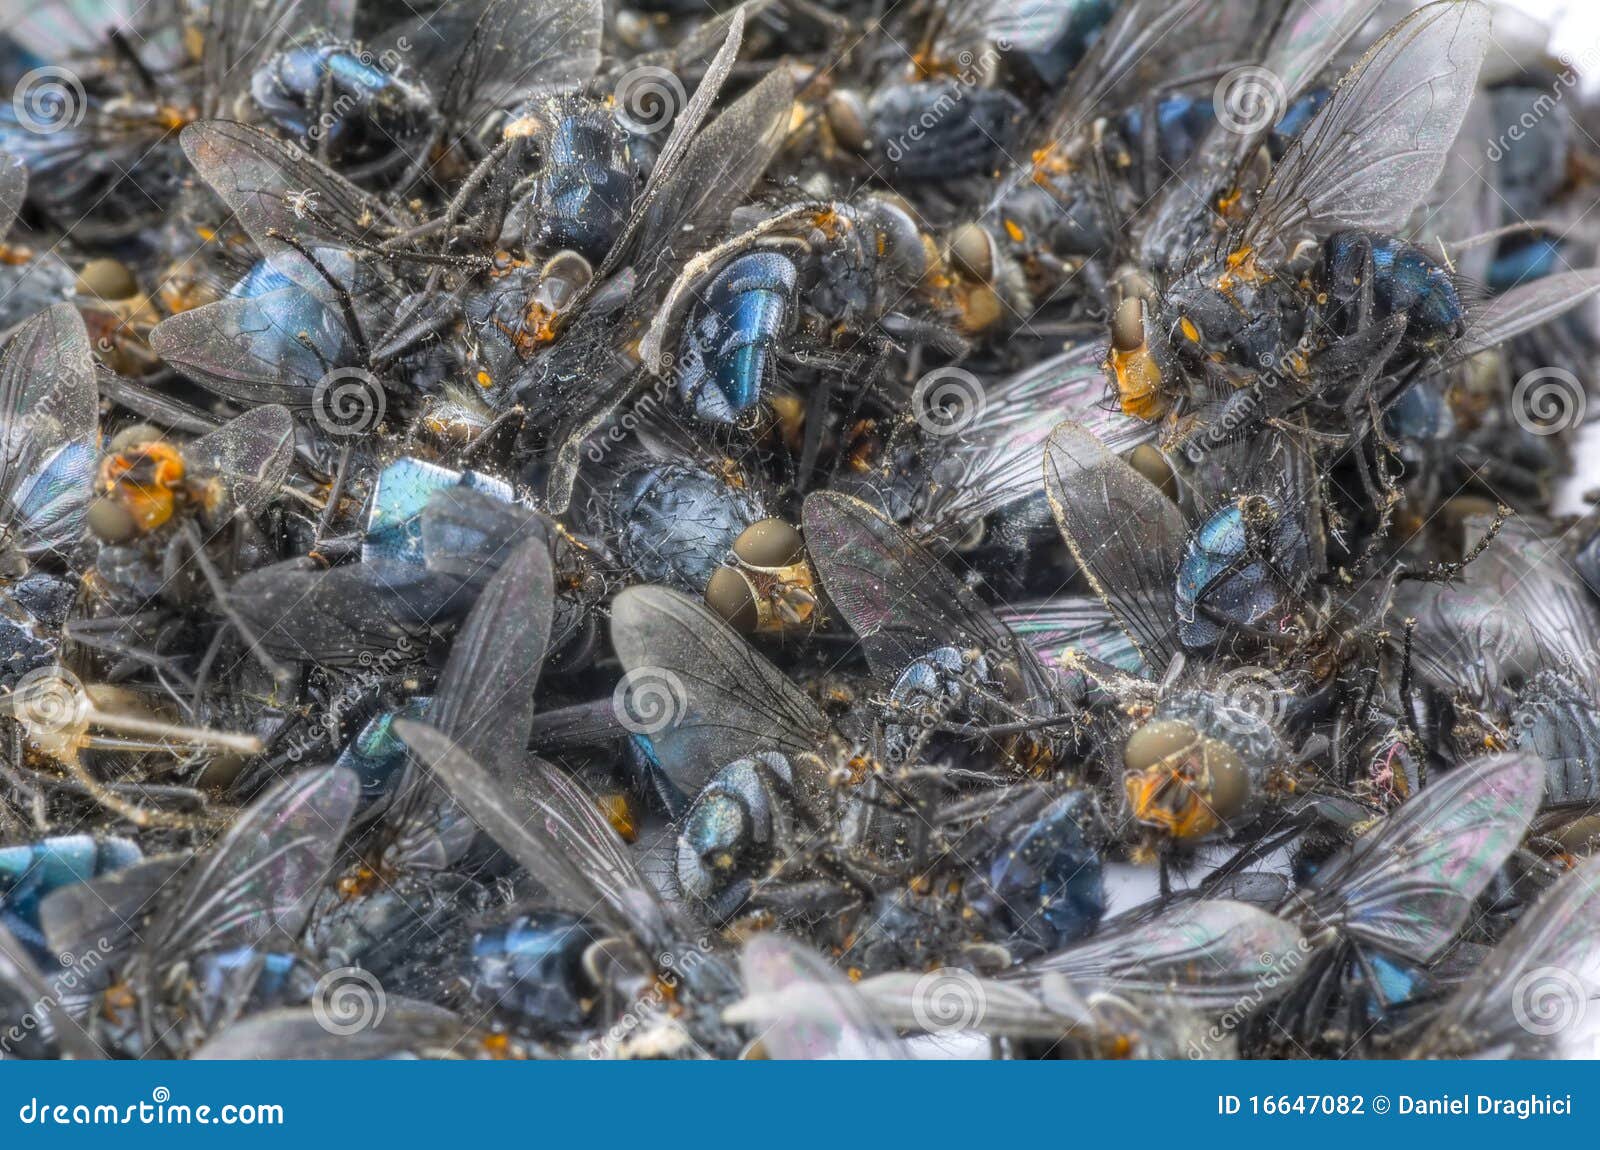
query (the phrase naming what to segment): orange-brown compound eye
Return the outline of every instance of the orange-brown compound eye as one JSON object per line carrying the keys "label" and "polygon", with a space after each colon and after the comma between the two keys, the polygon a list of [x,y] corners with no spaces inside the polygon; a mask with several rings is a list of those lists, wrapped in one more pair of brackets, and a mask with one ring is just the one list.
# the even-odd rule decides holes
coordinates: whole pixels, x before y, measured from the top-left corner
{"label": "orange-brown compound eye", "polygon": [[1144,300],[1133,296],[1120,303],[1111,322],[1111,346],[1104,366],[1114,374],[1123,413],[1152,422],[1165,414],[1167,402],[1160,393],[1162,374],[1159,366],[1146,344],[1144,322]]}
{"label": "orange-brown compound eye", "polygon": [[[125,515],[135,534],[144,534],[158,529],[171,519],[184,486],[186,470],[183,458],[175,448],[163,442],[146,442],[109,455],[100,464],[99,489],[104,499],[116,505]],[[103,520],[109,527],[115,518],[106,512]]]}
{"label": "orange-brown compound eye", "polygon": [[712,575],[705,594],[707,605],[741,634],[753,634],[760,622],[760,611],[755,590],[740,572],[730,567],[719,567]]}
{"label": "orange-brown compound eye", "polygon": [[771,518],[758,521],[744,530],[733,544],[734,554],[742,561],[754,567],[770,569],[786,567],[800,560],[804,550],[804,541],[797,529],[780,519]]}
{"label": "orange-brown compound eye", "polygon": [[1205,736],[1187,722],[1158,719],[1143,726],[1130,737],[1124,749],[1124,787],[1130,813],[1137,822],[1163,830],[1177,838],[1197,839],[1213,833],[1244,810],[1250,795],[1250,782],[1246,767],[1236,750],[1219,740]]}

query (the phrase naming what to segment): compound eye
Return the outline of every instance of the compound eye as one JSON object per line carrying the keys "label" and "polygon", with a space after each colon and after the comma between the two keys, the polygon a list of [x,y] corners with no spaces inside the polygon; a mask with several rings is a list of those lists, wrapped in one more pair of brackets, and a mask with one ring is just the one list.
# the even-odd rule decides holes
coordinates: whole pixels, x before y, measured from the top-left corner
{"label": "compound eye", "polygon": [[865,104],[858,93],[846,90],[832,92],[826,103],[827,122],[835,138],[841,146],[856,152],[866,151],[870,143],[870,131]]}
{"label": "compound eye", "polygon": [[1144,322],[1144,300],[1134,297],[1123,300],[1118,306],[1112,320],[1111,329],[1113,347],[1118,351],[1129,352],[1139,349],[1145,343]]}
{"label": "compound eye", "polygon": [[949,240],[949,256],[952,262],[965,273],[982,282],[990,283],[994,274],[995,262],[994,242],[988,232],[979,225],[968,223],[958,227]]}
{"label": "compound eye", "polygon": [[719,567],[712,575],[706,589],[705,598],[707,606],[741,634],[752,634],[759,624],[759,612],[754,590],[746,579],[737,571],[728,567]]}
{"label": "compound eye", "polygon": [[136,423],[123,428],[109,440],[107,447],[109,452],[114,454],[126,452],[132,448],[161,441],[164,437],[161,430],[147,423]]}
{"label": "compound eye", "polygon": [[800,559],[804,550],[804,541],[797,529],[782,520],[772,518],[758,521],[744,530],[733,544],[733,552],[742,561],[753,567],[770,569],[786,567]]}
{"label": "compound eye", "polygon": [[87,526],[96,537],[107,543],[116,544],[127,542],[138,534],[138,527],[133,515],[125,508],[114,500],[102,497],[92,501],[87,512]]}

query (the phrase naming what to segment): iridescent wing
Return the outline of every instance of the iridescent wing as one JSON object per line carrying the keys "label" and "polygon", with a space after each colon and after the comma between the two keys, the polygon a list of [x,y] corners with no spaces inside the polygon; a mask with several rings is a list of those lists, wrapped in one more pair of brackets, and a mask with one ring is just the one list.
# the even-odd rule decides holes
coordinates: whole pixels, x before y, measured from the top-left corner
{"label": "iridescent wing", "polygon": [[1129,417],[1107,404],[1105,377],[1100,365],[1105,349],[1097,344],[1079,344],[997,383],[983,394],[976,419],[957,433],[928,445],[938,483],[919,512],[918,533],[948,539],[958,539],[971,524],[1040,492],[1045,445],[1052,430],[1064,419],[1075,419],[1115,451],[1124,451],[1155,438],[1157,425]]}
{"label": "iridescent wing", "polygon": [[[180,141],[194,168],[233,212],[272,267],[330,306],[339,307],[344,292],[353,303],[359,320],[397,315],[402,292],[382,260],[371,254],[389,234],[390,214],[381,203],[295,147],[247,125],[223,120],[205,120],[186,126]],[[359,343],[359,331],[347,333]]]}
{"label": "iridescent wing", "polygon": [[1421,791],[1318,870],[1309,888],[1296,894],[1282,910],[1310,933],[1329,927],[1352,939],[1425,963],[1439,953],[1464,926],[1476,898],[1521,841],[1544,794],[1545,770],[1537,756],[1527,753],[1487,756],[1459,766]]}
{"label": "iridescent wing", "polygon": [[292,949],[333,862],[359,797],[360,782],[354,773],[344,768],[330,767],[304,772],[282,780],[252,803],[182,879],[175,895],[161,906],[143,940],[151,975],[173,962],[235,947]]}
{"label": "iridescent wing", "polygon": [[97,436],[98,398],[87,330],[75,307],[59,303],[23,324],[0,352],[0,511],[0,536],[28,556],[69,546],[81,537],[90,496]]}
{"label": "iridescent wing", "polygon": [[383,36],[381,43],[397,54],[407,67],[415,70],[435,94],[441,112],[456,131],[467,133],[494,110],[510,107],[538,89],[580,82],[593,75],[599,63],[604,10],[600,0],[486,0],[450,0],[399,26]]}
{"label": "iridescent wing", "polygon": [[611,637],[626,674],[613,699],[621,725],[647,737],[666,773],[685,795],[696,795],[712,773],[726,764],[764,749],[792,755],[816,752],[827,731],[827,722],[807,697],[726,623],[702,604],[664,586],[643,586],[625,589],[613,601]]}
{"label": "iridescent wing", "polygon": [[1593,858],[1560,879],[1524,914],[1482,963],[1442,1006],[1412,1052],[1412,1057],[1581,1058],[1594,1056],[1593,1031],[1581,1024],[1600,994],[1600,859]]}
{"label": "iridescent wing", "polygon": [[1236,245],[1272,259],[1305,234],[1324,235],[1341,227],[1395,233],[1437,181],[1473,97],[1478,70],[1489,40],[1489,9],[1477,0],[1442,0],[1419,9],[1398,23],[1360,59],[1276,167]]}
{"label": "iridescent wing", "polygon": [[293,461],[295,446],[295,427],[289,412],[282,406],[263,406],[249,411],[185,447],[185,455],[200,472],[215,475],[227,486],[226,498],[249,515],[259,514],[279,493]]}
{"label": "iridescent wing", "polygon": [[757,1043],[767,1057],[778,1060],[889,1059],[909,1057],[909,1052],[891,1027],[876,1016],[854,986],[819,954],[797,942],[775,935],[757,934],[746,942],[739,962],[745,985],[745,999],[725,1011],[726,1020],[750,1024],[757,1032]]}
{"label": "iridescent wing", "polygon": [[1101,600],[1089,596],[1064,596],[1049,600],[997,609],[997,616],[1003,624],[1032,648],[1047,666],[1059,667],[1068,651],[1078,652],[1130,674],[1149,677],[1151,673],[1133,642],[1116,617]]}
{"label": "iridescent wing", "polygon": [[1170,994],[1191,1009],[1217,1013],[1236,1004],[1245,995],[1261,994],[1264,1002],[1287,993],[1310,952],[1299,927],[1284,919],[1247,904],[1217,898],[1177,904],[1153,918],[1105,924],[1091,940],[1027,963],[1001,978],[1028,987],[1038,986],[1047,974],[1062,975],[1081,988],[1157,998]]}
{"label": "iridescent wing", "polygon": [[1281,1],[1276,6],[1277,26],[1257,65],[1247,65],[1221,79],[1212,99],[1230,114],[1211,128],[1186,167],[1185,178],[1171,181],[1159,195],[1142,238],[1142,259],[1146,267],[1160,267],[1170,262],[1172,244],[1193,240],[1193,220],[1211,210],[1210,196],[1231,188],[1281,116],[1361,27],[1378,5],[1378,0],[1366,0],[1337,8]]}
{"label": "iridescent wing", "polygon": [[297,284],[258,296],[225,298],[166,318],[151,331],[150,344],[157,354],[186,376],[222,397],[246,404],[276,403],[303,410],[314,405],[316,385],[334,369],[363,367],[357,342],[351,337],[339,312]]}
{"label": "iridescent wing", "polygon": [[1178,508],[1156,487],[1077,424],[1065,422],[1054,432],[1046,449],[1044,468],[1045,488],[1064,538],[1095,591],[1118,620],[1149,668],[1164,669],[1175,649],[1176,622],[1174,584],[1187,534]]}
{"label": "iridescent wing", "polygon": [[544,889],[557,906],[584,917],[594,916],[645,946],[648,954],[663,936],[665,921],[659,903],[595,801],[579,784],[542,759],[527,753],[486,769],[451,738],[422,722],[398,718],[393,725],[398,736],[427,764],[461,808]]}
{"label": "iridescent wing", "polygon": [[860,500],[833,492],[816,492],[807,497],[802,515],[807,548],[829,598],[858,637],[875,675],[889,684],[911,663],[941,647],[976,648],[992,663],[1013,662],[1019,666],[1030,699],[1047,692],[1048,677],[1029,648],[1008,631],[989,608],[912,535]]}

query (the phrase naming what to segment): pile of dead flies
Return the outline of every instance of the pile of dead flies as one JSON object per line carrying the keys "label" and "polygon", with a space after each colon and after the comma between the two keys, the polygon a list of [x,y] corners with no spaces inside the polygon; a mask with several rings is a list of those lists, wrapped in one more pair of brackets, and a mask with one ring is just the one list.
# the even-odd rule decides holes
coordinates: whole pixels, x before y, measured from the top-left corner
{"label": "pile of dead flies", "polygon": [[719,11],[674,0],[41,0],[0,41],[0,745],[0,1057],[927,1057],[966,1048],[1004,1058],[1561,1057],[1593,1046],[1580,1025],[1600,969],[1600,517],[1587,512],[1574,452],[1595,380],[1600,111],[1541,26],[1476,0],[1311,5],[1299,0],[754,0]]}

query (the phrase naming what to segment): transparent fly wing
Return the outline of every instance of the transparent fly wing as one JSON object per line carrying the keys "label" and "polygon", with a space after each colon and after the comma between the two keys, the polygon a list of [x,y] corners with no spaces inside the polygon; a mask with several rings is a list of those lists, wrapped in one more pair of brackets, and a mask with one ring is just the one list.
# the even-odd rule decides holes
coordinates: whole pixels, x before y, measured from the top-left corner
{"label": "transparent fly wing", "polygon": [[1024,665],[1025,682],[1036,690],[1046,678],[1030,651],[1008,632],[987,607],[909,533],[858,499],[831,492],[816,492],[805,499],[803,521],[807,547],[829,597],[859,639],[876,676],[890,683],[912,662],[943,646],[977,649],[990,658],[1014,659]]}
{"label": "transparent fly wing", "polygon": [[174,897],[164,902],[144,940],[152,970],[186,958],[237,947],[291,949],[302,930],[316,894],[327,876],[359,797],[360,783],[353,772],[337,766],[303,772],[279,782],[250,805],[183,879]]}
{"label": "transparent fly wing", "polygon": [[295,426],[289,411],[281,406],[270,405],[253,409],[196,440],[186,448],[185,455],[201,473],[217,476],[227,489],[222,496],[249,515],[257,515],[279,494],[293,461],[295,445]]}
{"label": "transparent fly wing", "polygon": [[663,925],[655,898],[592,797],[554,766],[531,754],[504,761],[491,770],[478,762],[453,740],[427,724],[401,719],[394,724],[398,736],[429,766],[451,796],[491,838],[541,884],[557,906],[583,916],[598,916],[609,926],[647,945],[659,939]]}
{"label": "transparent fly wing", "polygon": [[[1521,519],[1504,522],[1496,538],[1455,584],[1414,583],[1399,587],[1395,607],[1418,620],[1413,647],[1418,671],[1429,684],[1448,692],[1459,692],[1482,706],[1506,706],[1524,681],[1545,667],[1565,670],[1592,691],[1600,689],[1600,670],[1592,656],[1600,641],[1600,616],[1585,585],[1564,560],[1555,540]],[[1487,518],[1468,519],[1469,544],[1489,528]]]}
{"label": "transparent fly wing", "polygon": [[797,942],[774,935],[758,934],[746,942],[739,961],[747,997],[724,1013],[727,1020],[748,1023],[757,1029],[759,1045],[768,1058],[780,1060],[889,1059],[909,1057],[909,1052],[891,1027],[875,1014],[853,984],[819,954]]}
{"label": "transparent fly wing", "polygon": [[622,725],[647,737],[667,775],[687,794],[695,794],[719,767],[765,749],[791,755],[815,753],[827,730],[827,722],[808,698],[743,638],[704,605],[666,587],[646,586],[624,589],[613,602],[611,640],[627,673],[613,698]]}
{"label": "transparent fly wing", "polygon": [[1090,583],[1120,623],[1148,666],[1164,669],[1175,649],[1177,623],[1174,605],[1174,583],[1187,533],[1179,509],[1156,487],[1077,424],[1065,422],[1050,437],[1044,465],[1045,488],[1064,538]]}
{"label": "transparent fly wing", "polygon": [[1324,235],[1341,227],[1392,233],[1400,229],[1437,180],[1473,97],[1478,70],[1488,43],[1490,10],[1477,0],[1442,0],[1413,12],[1382,37],[1352,69],[1276,167],[1237,245],[1272,258],[1304,234]]}
{"label": "transparent fly wing", "polygon": [[1330,927],[1346,937],[1418,961],[1430,961],[1451,941],[1466,921],[1475,900],[1521,840],[1543,797],[1546,771],[1536,755],[1521,753],[1489,756],[1461,765],[1409,800],[1319,870],[1309,889],[1296,894],[1283,909],[1310,933]]}
{"label": "transparent fly wing", "polygon": [[437,96],[439,109],[457,131],[468,131],[492,111],[512,106],[536,90],[581,82],[593,75],[599,63],[604,9],[599,0],[486,0],[448,0],[443,5],[397,27],[385,36],[382,42],[400,55],[406,66],[415,70]]}
{"label": "transparent fly wing", "polygon": [[522,544],[489,581],[453,641],[450,656],[438,681],[428,721],[479,761],[491,763],[515,758],[528,747],[534,712],[533,697],[550,639],[554,590],[548,542],[537,537]]}
{"label": "transparent fly wing", "polygon": [[21,210],[26,198],[28,182],[28,171],[22,159],[8,153],[0,153],[0,241],[7,235]]}
{"label": "transparent fly wing", "polygon": [[1582,1025],[1585,1012],[1600,996],[1600,860],[1594,858],[1561,878],[1525,913],[1488,956],[1442,1006],[1411,1053],[1413,1057],[1580,1058],[1593,1056],[1592,1031]]}
{"label": "transparent fly wing", "polygon": [[324,570],[308,568],[298,559],[249,572],[236,581],[231,591],[234,609],[247,620],[260,643],[273,655],[290,660],[348,666],[385,655],[398,665],[422,658],[433,635],[469,610],[477,589],[460,576],[426,569],[406,561],[380,559]]}
{"label": "transparent fly wing", "polygon": [[248,125],[221,120],[191,123],[181,131],[181,143],[195,169],[231,210],[275,269],[329,305],[338,304],[341,288],[358,302],[358,313],[397,315],[400,291],[384,264],[367,253],[388,235],[389,216],[381,203],[298,149]]}
{"label": "transparent fly wing", "polygon": [[334,0],[209,0],[197,27],[205,45],[201,57],[204,76],[202,114],[209,117],[229,114],[237,97],[248,91],[255,68],[300,32],[308,30],[324,31],[337,38],[350,36],[349,12]]}
{"label": "transparent fly wing", "polygon": [[67,547],[82,537],[90,495],[97,434],[98,398],[87,330],[76,308],[60,303],[34,317],[18,329],[0,352],[0,507],[0,536],[28,556]]}
{"label": "transparent fly wing", "polygon": [[[514,762],[526,754],[534,716],[534,693],[549,643],[554,595],[548,542],[542,536],[526,540],[490,578],[455,637],[428,710],[430,724],[453,741],[474,761],[490,764]],[[431,776],[409,761],[385,821],[397,853],[408,860],[455,861],[467,852],[475,832]]]}
{"label": "transparent fly wing", "polygon": [[1111,610],[1098,598],[1086,596],[1064,596],[1045,601],[1002,608],[997,611],[998,618],[1014,634],[1030,645],[1047,666],[1059,667],[1069,651],[1077,652],[1131,674],[1149,678],[1152,674],[1126,631]]}
{"label": "transparent fly wing", "polygon": [[[629,219],[595,275],[597,281],[619,268],[633,241],[663,211],[673,211],[673,206],[658,207],[668,186],[674,183],[683,161],[694,142],[737,56],[744,32],[744,13],[739,9],[729,23],[727,38],[711,62],[695,93],[675,119],[672,130],[657,157],[645,187],[635,201]],[[733,157],[723,155],[715,158],[722,163],[730,161]]]}
{"label": "transparent fly wing", "polygon": [[275,403],[302,410],[314,405],[316,385],[334,369],[361,366],[357,346],[338,311],[298,284],[254,297],[229,297],[166,318],[150,333],[151,348],[184,375],[224,398],[247,404]]}
{"label": "transparent fly wing", "polygon": [[1257,26],[1257,3],[1251,0],[1238,4],[1202,4],[1172,3],[1167,0],[1132,0],[1121,5],[1085,58],[1074,71],[1050,134],[1056,139],[1100,116],[1137,102],[1144,93],[1238,55],[1240,42]]}
{"label": "transparent fly wing", "polygon": [[491,1047],[504,1048],[504,1037],[477,1028],[448,1011],[421,1003],[390,1003],[377,1022],[350,1033],[329,1029],[324,1011],[303,1007],[264,1011],[236,1022],[193,1050],[190,1059],[234,1061],[266,1059],[327,1060],[426,1059],[430,1060],[482,1058]]}
{"label": "transparent fly wing", "polygon": [[162,896],[177,888],[172,885],[190,856],[175,854],[151,858],[122,869],[57,889],[43,899],[39,909],[40,926],[50,949],[57,954],[87,955],[92,947],[107,956],[123,956],[138,942],[141,929],[154,912]]}
{"label": "transparent fly wing", "polygon": [[1551,321],[1600,294],[1600,269],[1592,268],[1553,274],[1520,285],[1494,297],[1470,313],[1466,334],[1451,348],[1449,357],[1452,362],[1463,360]]}
{"label": "transparent fly wing", "polygon": [[[1461,129],[1448,152],[1442,172],[1431,191],[1413,214],[1408,238],[1431,252],[1449,251],[1449,246],[1494,230],[1499,224],[1502,205],[1495,166],[1483,163],[1483,142],[1495,135],[1488,108],[1491,98],[1481,88],[1469,107]],[[1495,249],[1491,243],[1480,243],[1452,255],[1456,271],[1471,284],[1485,282]]]}
{"label": "transparent fly wing", "polygon": [[1377,9],[1379,0],[1367,0],[1338,7],[1279,1],[1275,14],[1279,23],[1257,65],[1250,65],[1220,81],[1214,100],[1231,112],[1225,121],[1213,125],[1189,162],[1185,178],[1171,181],[1160,193],[1142,239],[1142,255],[1146,267],[1164,266],[1174,243],[1184,244],[1192,235],[1191,221],[1210,210],[1209,196],[1216,190],[1228,191],[1279,119]]}
{"label": "transparent fly wing", "polygon": [[1041,492],[1044,451],[1049,435],[1064,418],[1079,422],[1115,451],[1129,450],[1155,437],[1157,425],[1121,414],[1105,402],[1105,378],[1100,363],[1104,348],[1094,344],[1080,344],[1030,367],[988,389],[976,420],[933,446],[937,487],[919,513],[919,533],[946,539],[958,539],[969,526],[989,515]]}
{"label": "transparent fly wing", "polygon": [[663,177],[659,195],[648,203],[640,247],[646,257],[640,292],[647,297],[657,288],[656,268],[676,269],[691,248],[703,250],[718,231],[725,230],[732,210],[745,201],[773,159],[789,125],[794,98],[793,82],[787,73],[776,69],[703,129],[686,149],[676,167]]}
{"label": "transparent fly wing", "polygon": [[1237,1003],[1244,994],[1264,994],[1263,1002],[1287,993],[1310,952],[1299,928],[1289,921],[1247,904],[1220,899],[1208,899],[1176,905],[1152,919],[1104,925],[1092,940],[1024,964],[1002,979],[1037,989],[1048,974],[1062,975],[1080,988],[1155,998],[1170,995],[1190,1009],[1217,1013]]}
{"label": "transparent fly wing", "polygon": [[[24,945],[0,923],[0,1017],[6,1020],[11,1034],[19,1036],[23,1033],[18,1025],[23,1017],[62,1001],[63,990],[46,980]],[[41,1049],[40,1057],[54,1053],[80,1060],[98,1060],[106,1056],[80,1024],[66,1010],[50,1009],[44,1021],[55,1050]]]}

